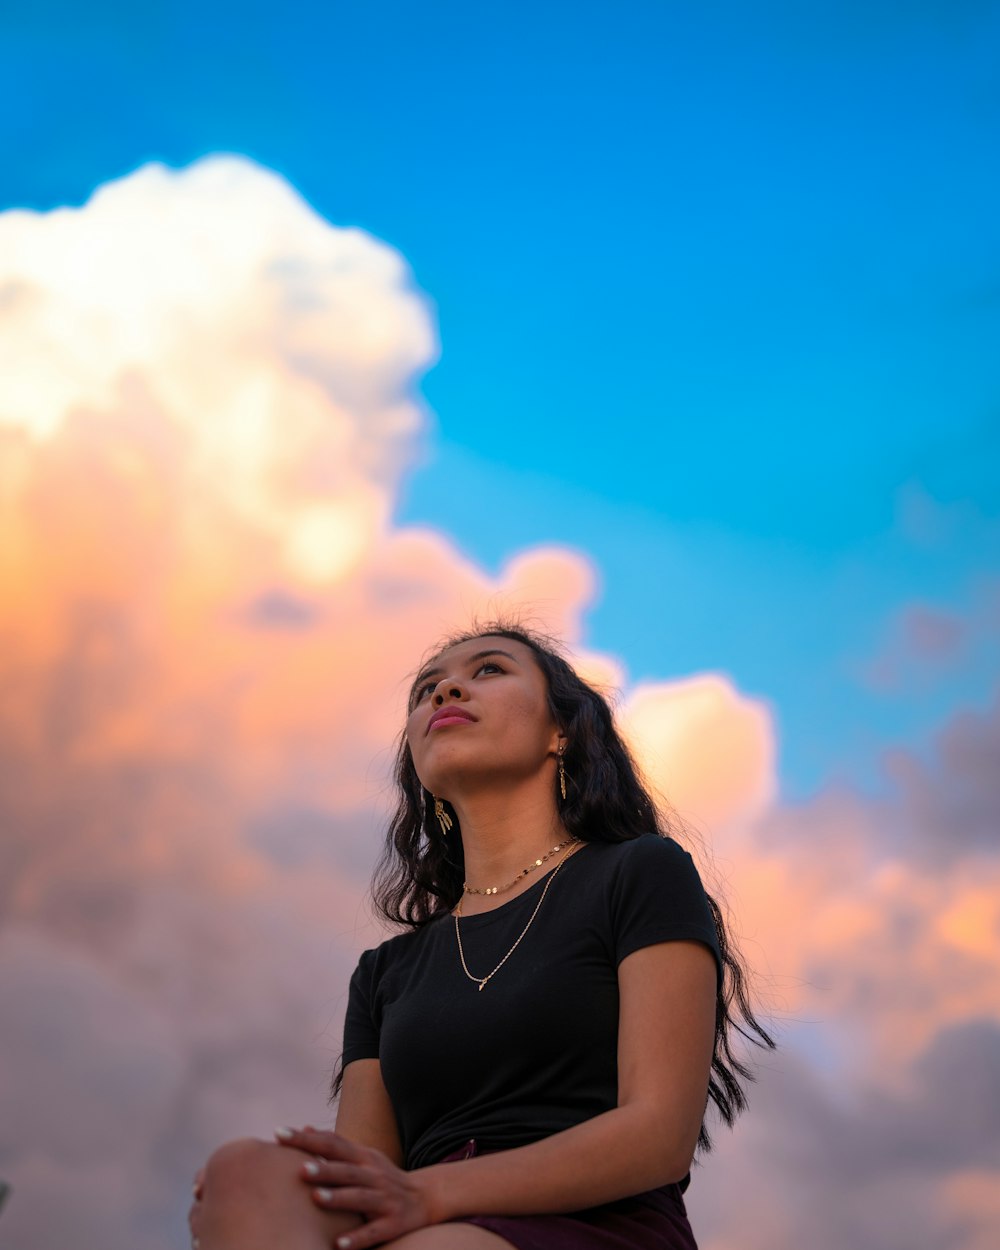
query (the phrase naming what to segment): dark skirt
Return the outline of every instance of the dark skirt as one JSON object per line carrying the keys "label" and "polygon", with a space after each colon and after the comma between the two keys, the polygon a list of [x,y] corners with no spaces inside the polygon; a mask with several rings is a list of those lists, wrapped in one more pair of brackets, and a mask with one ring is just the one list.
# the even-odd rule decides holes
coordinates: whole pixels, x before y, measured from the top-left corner
{"label": "dark skirt", "polygon": [[[459,1221],[473,1224],[497,1234],[519,1250],[697,1250],[679,1185],[671,1184],[630,1197],[571,1213],[518,1216],[484,1216],[464,1217]],[[470,1158],[479,1153],[473,1139],[466,1146],[447,1157],[444,1162]]]}

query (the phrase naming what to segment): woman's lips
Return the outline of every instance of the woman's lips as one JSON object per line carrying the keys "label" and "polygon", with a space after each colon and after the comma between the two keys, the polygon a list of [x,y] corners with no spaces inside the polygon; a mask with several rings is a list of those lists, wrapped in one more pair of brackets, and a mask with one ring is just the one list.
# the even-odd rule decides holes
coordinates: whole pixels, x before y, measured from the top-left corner
{"label": "woman's lips", "polygon": [[428,727],[428,732],[446,725],[467,724],[474,723],[474,718],[470,715],[461,711],[441,710],[431,718]]}

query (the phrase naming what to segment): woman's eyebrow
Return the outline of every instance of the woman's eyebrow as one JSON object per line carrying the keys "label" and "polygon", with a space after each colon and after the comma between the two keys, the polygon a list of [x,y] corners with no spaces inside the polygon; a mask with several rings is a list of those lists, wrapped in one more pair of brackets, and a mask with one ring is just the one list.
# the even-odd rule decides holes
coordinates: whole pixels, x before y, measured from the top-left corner
{"label": "woman's eyebrow", "polygon": [[[466,660],[466,664],[471,664],[495,655],[501,655],[511,660],[515,663],[519,663],[516,656],[499,648],[492,648],[475,653]],[[444,670],[439,667],[432,667],[419,674],[413,683],[415,687],[427,679],[441,674]]]}

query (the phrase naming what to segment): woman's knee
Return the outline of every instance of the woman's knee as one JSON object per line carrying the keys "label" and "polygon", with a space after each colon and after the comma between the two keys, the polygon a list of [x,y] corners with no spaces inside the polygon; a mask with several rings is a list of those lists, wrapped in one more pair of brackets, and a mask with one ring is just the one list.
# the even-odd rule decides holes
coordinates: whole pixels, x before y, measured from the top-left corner
{"label": "woman's knee", "polygon": [[236,1197],[247,1192],[258,1192],[262,1181],[280,1174],[297,1172],[306,1156],[295,1149],[251,1138],[243,1138],[224,1143],[209,1157],[204,1170],[204,1191],[217,1201],[229,1195]]}

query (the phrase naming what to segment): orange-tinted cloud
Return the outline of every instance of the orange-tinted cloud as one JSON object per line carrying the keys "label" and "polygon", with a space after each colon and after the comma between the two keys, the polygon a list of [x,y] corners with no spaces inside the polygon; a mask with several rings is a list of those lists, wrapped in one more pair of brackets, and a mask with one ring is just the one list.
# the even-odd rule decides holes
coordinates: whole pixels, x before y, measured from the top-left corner
{"label": "orange-tinted cloud", "polygon": [[631,691],[623,710],[623,720],[646,778],[683,818],[711,829],[746,820],[766,809],[776,793],[775,746],[772,720],[768,708],[741,695],[723,675],[704,675],[678,682],[640,685]]}

